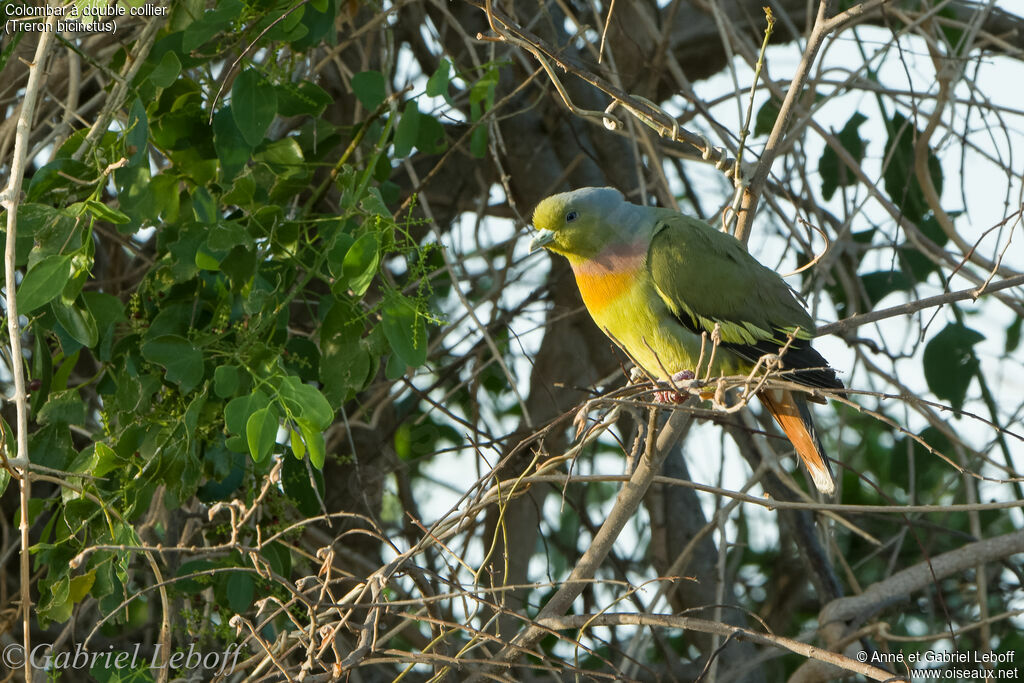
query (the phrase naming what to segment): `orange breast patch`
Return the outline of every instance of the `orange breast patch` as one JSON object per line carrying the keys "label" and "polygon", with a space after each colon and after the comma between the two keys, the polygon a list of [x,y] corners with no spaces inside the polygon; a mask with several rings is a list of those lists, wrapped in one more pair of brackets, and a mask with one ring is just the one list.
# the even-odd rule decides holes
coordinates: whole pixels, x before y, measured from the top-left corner
{"label": "orange breast patch", "polygon": [[585,304],[590,311],[597,312],[627,295],[637,281],[637,273],[632,269],[624,269],[612,271],[601,269],[580,269],[575,272],[576,280]]}

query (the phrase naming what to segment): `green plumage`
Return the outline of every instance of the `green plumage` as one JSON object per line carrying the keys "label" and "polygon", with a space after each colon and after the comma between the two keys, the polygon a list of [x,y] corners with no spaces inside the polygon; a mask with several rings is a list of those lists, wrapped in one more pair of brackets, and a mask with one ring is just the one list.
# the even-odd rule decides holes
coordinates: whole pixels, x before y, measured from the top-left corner
{"label": "green plumage", "polygon": [[799,327],[803,338],[808,338],[813,330],[813,322],[778,275],[754,260],[736,239],[696,219],[665,209],[652,209],[656,222],[648,256],[648,267],[655,286],[663,299],[677,317],[685,314],[691,317],[701,329],[711,332],[716,322],[720,324],[723,342],[752,344],[769,339],[784,341],[786,336]]}
{"label": "green plumage", "polygon": [[[776,273],[757,262],[736,239],[698,220],[670,210],[629,204],[618,191],[608,188],[586,188],[545,198],[535,209],[534,224],[541,232],[533,242],[568,258],[584,301],[595,323],[651,375],[665,380],[686,370],[697,376],[747,374],[765,354],[779,355],[786,379],[811,387],[838,389],[843,386],[825,360],[809,344],[815,325],[794,293]],[[793,444],[819,490],[830,495],[835,485],[804,398],[792,391],[761,390],[759,396]],[[720,341],[712,350],[715,329]]]}
{"label": "green plumage", "polygon": [[[791,379],[810,386],[838,388],[842,386],[823,358],[809,346],[815,325],[793,292],[776,273],[757,262],[735,238],[696,219],[671,210],[630,204],[612,188],[585,188],[544,199],[535,210],[534,225],[543,232],[534,242],[568,258],[587,307],[599,326],[654,376],[664,378],[685,369],[703,373],[707,368],[697,368],[701,347],[701,332],[712,333],[718,323],[722,345],[716,354],[712,375],[748,372],[762,355],[779,352],[791,334],[795,336],[782,358]],[[711,353],[706,344],[705,362]]]}

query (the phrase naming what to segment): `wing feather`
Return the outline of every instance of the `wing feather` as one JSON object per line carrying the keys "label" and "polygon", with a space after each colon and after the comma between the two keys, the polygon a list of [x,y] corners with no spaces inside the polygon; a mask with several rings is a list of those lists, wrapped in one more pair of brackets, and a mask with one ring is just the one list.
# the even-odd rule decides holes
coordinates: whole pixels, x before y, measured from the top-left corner
{"label": "wing feather", "polygon": [[795,295],[778,274],[756,261],[735,238],[697,219],[666,210],[661,210],[654,225],[647,263],[655,288],[680,324],[697,334],[714,331],[715,323],[719,325],[723,347],[752,364],[765,354],[778,354],[793,334],[793,339],[782,357],[784,370],[791,371],[791,380],[809,386],[838,389],[843,386],[822,356],[811,347],[810,339],[814,329],[813,321]]}

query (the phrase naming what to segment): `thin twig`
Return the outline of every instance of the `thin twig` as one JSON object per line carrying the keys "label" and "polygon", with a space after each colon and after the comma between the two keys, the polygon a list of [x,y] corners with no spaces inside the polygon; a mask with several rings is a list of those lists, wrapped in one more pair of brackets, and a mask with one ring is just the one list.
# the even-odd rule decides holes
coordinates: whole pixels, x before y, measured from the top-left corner
{"label": "thin twig", "polygon": [[[639,459],[636,469],[620,491],[612,509],[594,538],[590,546],[574,567],[569,577],[538,614],[537,621],[560,617],[570,606],[596,572],[624,527],[641,503],[649,487],[660,470],[662,462],[677,441],[684,436],[692,422],[690,415],[684,411],[673,411],[665,425],[660,431],[649,429],[646,455]],[[515,637],[511,643],[495,656],[495,662],[510,663],[524,650],[528,650],[550,631],[535,622]]]}
{"label": "thin twig", "polygon": [[[16,428],[17,458],[24,462],[29,462],[28,437],[28,409],[20,326],[16,296],[16,254],[17,216],[24,177],[31,124],[35,111],[38,95],[43,86],[46,60],[49,52],[57,18],[51,15],[46,22],[46,29],[39,34],[39,39],[33,61],[29,66],[29,75],[16,127],[16,135],[9,182],[2,195],[2,203],[7,213],[5,256],[6,302],[12,376],[14,381],[14,401],[16,409]],[[31,495],[31,472],[24,466],[19,480],[21,549],[20,556],[20,593],[23,636],[24,678],[27,682],[33,680],[31,651],[31,603],[30,524],[29,503]]]}
{"label": "thin twig", "polygon": [[598,615],[573,615],[558,617],[537,616],[538,627],[543,627],[545,633],[584,626],[639,625],[689,630],[720,635],[785,649],[811,659],[826,662],[846,671],[858,673],[878,681],[891,681],[893,677],[891,673],[870,665],[793,639],[755,631],[718,622],[677,615],[663,614],[607,613]]}
{"label": "thin twig", "polygon": [[977,300],[980,296],[1010,288],[1024,285],[1024,273],[983,287],[965,289],[925,298],[888,308],[853,316],[818,328],[814,336],[821,336],[842,333],[873,322],[893,317],[906,315],[924,309],[966,299]]}

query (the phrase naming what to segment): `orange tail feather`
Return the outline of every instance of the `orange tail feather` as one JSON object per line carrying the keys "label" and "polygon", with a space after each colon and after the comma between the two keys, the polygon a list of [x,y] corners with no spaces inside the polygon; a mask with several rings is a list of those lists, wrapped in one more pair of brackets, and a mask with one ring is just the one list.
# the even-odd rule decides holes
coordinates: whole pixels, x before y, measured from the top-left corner
{"label": "orange tail feather", "polygon": [[809,472],[818,490],[825,494],[831,494],[836,490],[824,450],[815,433],[810,413],[804,401],[788,390],[782,391],[765,390],[759,393],[759,397],[793,445],[797,453]]}

